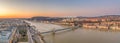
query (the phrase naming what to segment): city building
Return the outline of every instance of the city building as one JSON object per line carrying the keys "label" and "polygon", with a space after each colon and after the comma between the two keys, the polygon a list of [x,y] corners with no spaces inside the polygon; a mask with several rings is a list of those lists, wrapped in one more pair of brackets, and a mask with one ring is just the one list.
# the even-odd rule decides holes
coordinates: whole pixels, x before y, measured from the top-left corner
{"label": "city building", "polygon": [[9,43],[9,40],[12,32],[10,31],[0,31],[0,43]]}

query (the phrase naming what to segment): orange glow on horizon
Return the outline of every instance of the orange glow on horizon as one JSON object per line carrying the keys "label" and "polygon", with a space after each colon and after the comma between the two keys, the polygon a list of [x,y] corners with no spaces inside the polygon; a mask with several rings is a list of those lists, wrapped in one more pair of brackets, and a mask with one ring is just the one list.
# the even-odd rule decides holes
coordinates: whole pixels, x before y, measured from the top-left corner
{"label": "orange glow on horizon", "polygon": [[92,10],[94,9],[85,9],[71,10],[57,11],[51,11],[53,10],[47,11],[39,11],[29,10],[17,9],[13,8],[9,8],[1,7],[0,5],[0,18],[30,18],[36,16],[48,16],[52,17],[65,16],[79,16],[85,14],[83,15],[94,14],[100,14],[104,13],[115,12],[114,10],[110,10],[106,9],[107,10],[96,9]]}
{"label": "orange glow on horizon", "polygon": [[34,16],[35,15],[27,14],[7,14],[4,16],[0,16],[0,18],[30,18]]}

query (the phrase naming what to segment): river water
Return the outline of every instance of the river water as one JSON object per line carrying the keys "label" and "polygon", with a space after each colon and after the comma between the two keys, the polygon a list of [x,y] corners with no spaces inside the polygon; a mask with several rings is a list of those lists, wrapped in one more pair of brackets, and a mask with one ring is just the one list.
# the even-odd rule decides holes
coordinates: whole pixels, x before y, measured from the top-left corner
{"label": "river water", "polygon": [[44,37],[45,42],[48,43],[120,43],[120,32],[115,32],[101,31],[95,30],[91,30],[80,28],[79,29],[68,31],[61,32],[57,33],[54,35],[52,33],[43,35]]}
{"label": "river water", "polygon": [[[44,37],[45,42],[48,43],[120,43],[120,32],[116,32],[104,31],[93,30],[89,29],[79,28],[75,30],[63,31],[59,32],[55,34],[50,33],[48,34],[42,34]],[[28,22],[35,26],[38,31],[43,32],[51,30],[53,30],[53,28],[57,29],[61,29],[65,27],[63,27],[58,25],[48,24],[41,23],[37,22]]]}

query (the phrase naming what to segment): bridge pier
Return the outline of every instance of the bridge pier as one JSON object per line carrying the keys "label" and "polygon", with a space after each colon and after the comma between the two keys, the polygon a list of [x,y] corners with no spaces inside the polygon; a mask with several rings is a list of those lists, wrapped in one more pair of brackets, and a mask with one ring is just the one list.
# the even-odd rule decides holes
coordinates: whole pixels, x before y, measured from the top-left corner
{"label": "bridge pier", "polygon": [[55,32],[56,32],[54,28],[52,31],[53,36],[54,34],[55,36]]}

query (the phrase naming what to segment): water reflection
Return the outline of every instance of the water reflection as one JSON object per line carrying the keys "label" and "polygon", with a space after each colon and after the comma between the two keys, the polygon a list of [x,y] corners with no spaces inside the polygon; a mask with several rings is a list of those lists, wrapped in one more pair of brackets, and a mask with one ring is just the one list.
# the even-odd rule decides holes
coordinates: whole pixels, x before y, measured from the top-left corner
{"label": "water reflection", "polygon": [[81,29],[76,29],[78,30],[71,31],[71,30],[58,33],[53,35],[52,33],[48,34],[46,34],[45,33],[44,38],[47,43],[120,43],[119,39],[120,41],[119,35],[120,37],[120,32],[113,32],[101,31],[95,30]]}

